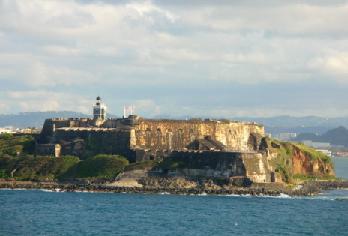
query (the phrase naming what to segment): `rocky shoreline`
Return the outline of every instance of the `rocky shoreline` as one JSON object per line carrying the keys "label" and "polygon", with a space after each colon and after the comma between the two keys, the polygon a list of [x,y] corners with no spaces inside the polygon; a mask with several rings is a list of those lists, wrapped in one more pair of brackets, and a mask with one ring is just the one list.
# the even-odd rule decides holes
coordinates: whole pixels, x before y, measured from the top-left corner
{"label": "rocky shoreline", "polygon": [[187,188],[183,187],[155,186],[129,187],[111,186],[106,184],[94,183],[71,183],[49,182],[17,181],[13,180],[2,180],[0,183],[0,189],[41,189],[59,192],[94,192],[117,193],[132,193],[155,194],[161,194],[166,193],[170,194],[191,195],[203,195],[207,194],[216,195],[240,195],[263,196],[279,196],[283,194],[291,196],[310,196],[318,194],[324,190],[348,188],[348,181],[319,181],[307,182],[301,185],[291,188],[284,186],[277,185],[279,186],[264,184],[247,187],[227,186],[220,188],[215,188],[204,186],[199,186]]}

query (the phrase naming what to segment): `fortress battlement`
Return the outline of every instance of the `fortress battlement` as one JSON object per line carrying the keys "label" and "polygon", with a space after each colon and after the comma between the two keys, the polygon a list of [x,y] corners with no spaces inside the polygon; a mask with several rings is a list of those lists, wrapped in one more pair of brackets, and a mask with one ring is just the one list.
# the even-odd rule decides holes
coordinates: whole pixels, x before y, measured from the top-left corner
{"label": "fortress battlement", "polygon": [[[280,156],[273,149],[279,148],[278,152],[281,152],[280,145],[274,143],[266,138],[264,126],[253,122],[245,122],[222,119],[189,119],[185,120],[167,119],[148,119],[131,114],[122,118],[107,119],[106,114],[106,107],[98,96],[96,103],[93,107],[93,118],[57,118],[47,119],[37,140],[36,150],[37,154],[46,155],[53,155],[57,157],[64,155],[73,155],[85,158],[99,154],[117,154],[125,156],[131,162],[139,162],[148,160],[173,161],[175,165],[169,168],[178,175],[198,177],[200,176],[229,178],[242,176],[250,179],[255,182],[273,182],[279,180],[281,173],[276,173],[278,167],[274,159]],[[320,166],[324,171],[327,165],[318,163],[313,166]],[[303,166],[302,158],[297,166]],[[287,160],[286,165],[291,165],[291,161]],[[321,170],[316,167],[314,171]],[[167,173],[164,169],[162,173]]]}
{"label": "fortress battlement", "polygon": [[139,161],[165,158],[173,153],[188,153],[184,156],[195,153],[204,155],[205,151],[210,157],[212,153],[219,152],[230,153],[231,156],[236,156],[236,153],[253,154],[258,154],[262,138],[265,137],[265,131],[263,126],[257,123],[249,122],[232,121],[224,119],[189,119],[185,120],[169,119],[148,119],[131,114],[128,117],[108,119],[106,116],[106,107],[101,101],[99,96],[96,103],[93,108],[93,118],[57,118],[47,119],[44,124],[38,140],[37,150],[39,154],[72,155],[83,156],[87,153],[93,153],[120,154],[125,156],[131,161]]}

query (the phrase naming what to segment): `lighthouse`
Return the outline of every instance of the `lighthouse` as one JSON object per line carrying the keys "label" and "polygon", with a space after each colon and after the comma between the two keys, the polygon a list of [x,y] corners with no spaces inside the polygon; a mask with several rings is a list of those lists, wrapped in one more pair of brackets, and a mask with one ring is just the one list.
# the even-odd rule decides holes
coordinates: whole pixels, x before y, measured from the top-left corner
{"label": "lighthouse", "polygon": [[94,106],[93,107],[93,119],[95,120],[99,120],[104,121],[106,118],[106,112],[107,108],[106,106],[102,101],[99,95],[96,99],[96,102]]}

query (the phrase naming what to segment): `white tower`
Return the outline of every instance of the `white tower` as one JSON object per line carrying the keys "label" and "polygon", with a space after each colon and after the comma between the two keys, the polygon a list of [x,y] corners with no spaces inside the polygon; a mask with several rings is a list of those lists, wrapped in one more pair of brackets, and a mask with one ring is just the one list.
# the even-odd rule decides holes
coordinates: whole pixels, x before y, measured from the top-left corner
{"label": "white tower", "polygon": [[106,112],[107,108],[105,104],[103,103],[102,102],[100,97],[98,96],[96,99],[96,103],[93,107],[93,116],[94,120],[100,120],[98,119],[105,120],[106,118]]}

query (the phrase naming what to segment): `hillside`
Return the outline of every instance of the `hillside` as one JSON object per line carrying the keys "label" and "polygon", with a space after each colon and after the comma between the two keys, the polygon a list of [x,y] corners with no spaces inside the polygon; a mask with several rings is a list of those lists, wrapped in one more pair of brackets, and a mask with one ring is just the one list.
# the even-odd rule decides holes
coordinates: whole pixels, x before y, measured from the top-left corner
{"label": "hillside", "polygon": [[[197,156],[193,159],[175,156],[175,155],[160,162],[149,161],[130,164],[126,158],[116,155],[105,155],[101,154],[89,157],[85,160],[81,160],[77,157],[69,156],[64,156],[61,158],[54,158],[47,156],[33,156],[33,137],[29,135],[0,135],[0,178],[4,178],[13,177],[19,180],[52,180],[61,179],[92,178],[113,179],[124,170],[128,171],[141,170],[146,170],[157,167],[170,170],[199,169],[205,170],[209,168],[214,171],[217,168],[224,168],[223,171],[229,169],[231,158],[219,158],[214,155],[210,159],[203,156]],[[323,154],[301,144],[282,142],[267,138],[264,138],[260,148],[267,157],[272,170],[276,171],[283,182],[290,183],[295,179],[302,178],[329,178],[334,177],[334,173],[331,159]],[[258,169],[260,162],[256,159],[250,159],[248,156],[247,160],[254,160],[250,165]],[[241,166],[248,165],[244,160]],[[238,154],[231,154],[236,156],[238,160]],[[215,154],[219,152],[211,152]]]}
{"label": "hillside", "polygon": [[[278,134],[282,132],[301,133],[313,133],[322,134],[333,128],[340,126],[344,126],[348,127],[348,117],[327,118],[312,116],[301,117],[283,116],[275,116],[273,117],[232,117],[231,120],[249,121],[253,121],[264,125],[267,133]],[[90,115],[72,111],[59,111],[57,112],[51,111],[45,112],[26,112],[15,114],[0,115],[0,127],[11,126],[18,128],[34,127],[41,128],[45,119],[59,117],[65,118],[76,117],[90,117]],[[152,118],[185,119],[189,117],[176,117],[161,115]],[[108,114],[108,117],[117,117],[114,115]],[[214,117],[218,119],[222,117]]]}
{"label": "hillside", "polygon": [[268,151],[272,157],[270,160],[271,165],[275,167],[277,172],[280,174],[283,181],[287,182],[291,182],[303,179],[314,178],[321,178],[326,179],[335,178],[333,163],[331,158],[320,152],[319,152],[312,148],[302,144],[298,143],[286,142],[282,142],[272,139],[266,138],[265,141],[264,146]]}
{"label": "hillside", "polygon": [[23,128],[32,127],[41,128],[45,120],[45,119],[50,118],[63,117],[61,118],[80,117],[88,117],[88,115],[82,113],[70,111],[62,111],[56,112],[52,111],[48,111],[46,112],[26,112],[15,114],[4,114],[0,115],[0,127],[8,126],[12,126],[18,128]]}
{"label": "hillside", "polygon": [[298,135],[294,140],[297,141],[311,140],[317,142],[327,142],[333,145],[342,145],[346,147],[348,147],[348,129],[342,126],[338,127],[330,130],[321,135],[317,135],[312,133],[303,133]]}

